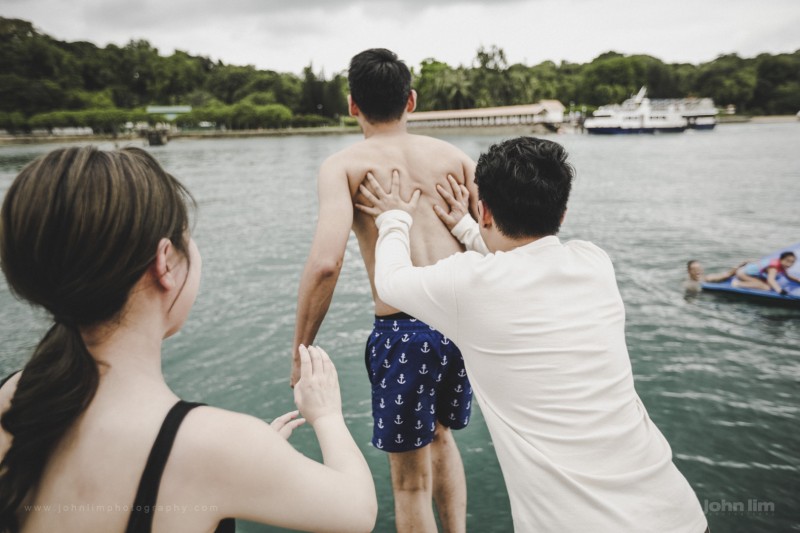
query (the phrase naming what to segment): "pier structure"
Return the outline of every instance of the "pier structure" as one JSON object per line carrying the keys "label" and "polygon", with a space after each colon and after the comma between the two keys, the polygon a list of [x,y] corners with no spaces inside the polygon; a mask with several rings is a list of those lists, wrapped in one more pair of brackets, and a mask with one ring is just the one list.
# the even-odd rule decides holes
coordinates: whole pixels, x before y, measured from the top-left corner
{"label": "pier structure", "polygon": [[510,126],[521,126],[538,124],[556,130],[564,121],[565,106],[556,100],[543,100],[534,104],[455,110],[415,112],[408,115],[408,127],[433,128]]}

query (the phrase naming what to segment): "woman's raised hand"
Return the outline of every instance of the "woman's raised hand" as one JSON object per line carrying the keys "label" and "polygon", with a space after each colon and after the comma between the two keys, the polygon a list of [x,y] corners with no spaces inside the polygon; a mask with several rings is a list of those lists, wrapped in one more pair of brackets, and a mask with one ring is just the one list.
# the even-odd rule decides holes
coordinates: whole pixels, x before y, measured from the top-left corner
{"label": "woman's raised hand", "polygon": [[299,347],[300,363],[300,378],[294,388],[295,403],[303,417],[313,426],[317,420],[329,415],[337,415],[341,417],[341,397],[337,373],[333,363],[327,353],[319,347],[306,347],[302,345]]}

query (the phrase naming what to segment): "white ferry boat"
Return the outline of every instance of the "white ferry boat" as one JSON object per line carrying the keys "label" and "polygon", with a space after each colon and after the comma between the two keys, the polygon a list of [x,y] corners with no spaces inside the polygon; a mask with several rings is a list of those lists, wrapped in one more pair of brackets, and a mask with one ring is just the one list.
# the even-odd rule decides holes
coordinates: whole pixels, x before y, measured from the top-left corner
{"label": "white ferry boat", "polygon": [[593,134],[661,133],[680,133],[688,128],[699,129],[712,129],[716,123],[715,116],[718,112],[711,99],[668,99],[652,100],[646,97],[646,88],[642,87],[637,95],[619,104],[600,106],[584,124],[586,131]]}

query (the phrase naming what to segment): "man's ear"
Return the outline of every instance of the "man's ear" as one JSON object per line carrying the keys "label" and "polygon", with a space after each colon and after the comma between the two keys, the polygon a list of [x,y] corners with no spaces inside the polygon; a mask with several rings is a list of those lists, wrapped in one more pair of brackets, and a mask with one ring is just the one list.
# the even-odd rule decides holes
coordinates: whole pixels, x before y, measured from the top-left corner
{"label": "man's ear", "polygon": [[155,259],[151,268],[158,286],[167,291],[172,290],[176,285],[174,276],[168,261],[170,257],[174,252],[173,245],[170,240],[166,238],[162,238],[158,244]]}
{"label": "man's ear", "polygon": [[561,217],[559,225],[561,225],[563,224],[566,217],[567,211],[566,207],[565,210]]}
{"label": "man's ear", "polygon": [[416,109],[417,101],[417,95],[416,91],[412,89],[409,94],[408,103],[407,101],[406,112],[411,113]]}
{"label": "man's ear", "polygon": [[479,222],[483,227],[488,228],[493,225],[493,217],[491,211],[488,207],[483,200],[478,200],[478,206]]}
{"label": "man's ear", "polygon": [[360,112],[360,111],[357,105],[353,100],[351,94],[348,94],[347,98],[348,104],[349,115],[353,117],[355,117],[359,116]]}

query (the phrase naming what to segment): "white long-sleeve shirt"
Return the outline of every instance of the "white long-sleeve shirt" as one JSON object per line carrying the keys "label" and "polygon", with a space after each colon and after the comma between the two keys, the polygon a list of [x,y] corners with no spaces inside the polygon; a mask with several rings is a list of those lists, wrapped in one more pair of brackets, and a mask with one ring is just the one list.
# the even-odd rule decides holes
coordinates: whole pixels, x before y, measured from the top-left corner
{"label": "white long-sleeve shirt", "polygon": [[[486,420],[506,483],[516,532],[619,532],[704,533],[707,523],[695,493],[673,463],[670,446],[650,419],[635,390],[624,334],[625,314],[611,261],[605,252],[587,241],[563,242],[551,235],[510,251],[485,255],[472,251],[456,254],[428,267],[415,267],[411,264],[408,232],[412,222],[410,214],[395,209],[379,215],[375,278],[379,298],[440,330],[459,345],[474,392]],[[474,220],[466,217],[453,233],[471,248],[485,248]]]}

